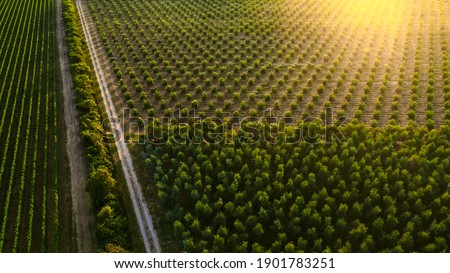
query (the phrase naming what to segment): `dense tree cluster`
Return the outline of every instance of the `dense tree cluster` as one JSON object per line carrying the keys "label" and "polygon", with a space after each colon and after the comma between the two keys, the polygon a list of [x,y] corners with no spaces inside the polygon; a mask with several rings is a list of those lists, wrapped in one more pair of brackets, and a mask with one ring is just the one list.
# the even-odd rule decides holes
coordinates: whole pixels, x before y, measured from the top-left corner
{"label": "dense tree cluster", "polygon": [[[153,182],[157,187],[159,200],[166,210],[166,219],[171,225],[176,238],[180,241],[183,251],[192,252],[352,252],[448,252],[450,217],[450,173],[450,128],[445,126],[438,130],[430,130],[426,128],[389,126],[385,128],[373,128],[359,124],[349,124],[340,128],[345,137],[344,141],[335,139],[312,141],[305,140],[295,144],[273,144],[260,140],[252,144],[241,144],[238,137],[245,135],[240,129],[233,132],[235,141],[225,144],[217,144],[206,142],[180,144],[169,137],[164,145],[147,144],[147,162],[153,177]],[[313,125],[308,135],[321,135],[326,128]],[[259,129],[268,125],[259,123]],[[186,132],[193,130],[188,126]]]}
{"label": "dense tree cluster", "polygon": [[89,177],[88,188],[93,198],[95,207],[98,212],[97,216],[96,233],[99,245],[99,251],[106,251],[121,252],[130,247],[128,230],[128,222],[123,210],[120,197],[116,185],[117,183],[113,176],[113,166],[110,154],[108,149],[103,142],[104,130],[101,123],[100,114],[95,98],[95,92],[90,74],[89,55],[82,30],[80,26],[79,17],[73,0],[63,0],[63,18],[65,26],[66,42],[69,49],[69,55],[74,85],[74,89],[77,95],[77,107],[80,113],[80,122],[82,129],[81,135],[86,147],[90,173]]}

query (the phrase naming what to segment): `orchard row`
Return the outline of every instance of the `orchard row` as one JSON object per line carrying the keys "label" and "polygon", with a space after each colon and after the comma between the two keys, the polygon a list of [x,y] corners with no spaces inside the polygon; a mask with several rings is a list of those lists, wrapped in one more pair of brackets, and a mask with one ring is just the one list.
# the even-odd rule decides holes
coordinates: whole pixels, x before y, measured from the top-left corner
{"label": "orchard row", "polygon": [[204,1],[118,1],[89,0],[93,21],[98,31],[98,45],[102,48],[105,66],[109,68],[111,83],[120,99],[118,108],[132,108],[132,114],[139,117],[171,115],[176,109],[195,109],[207,116],[262,116],[266,109],[272,109],[273,114],[279,116],[292,116],[299,120],[309,117],[324,117],[326,108],[333,108],[336,116],[360,121],[375,126],[393,123],[404,125],[413,122],[433,128],[443,124],[450,118],[450,94],[448,33],[450,28],[448,7],[444,1],[375,1],[369,3],[358,1],[272,1],[258,0],[237,4],[230,2]]}

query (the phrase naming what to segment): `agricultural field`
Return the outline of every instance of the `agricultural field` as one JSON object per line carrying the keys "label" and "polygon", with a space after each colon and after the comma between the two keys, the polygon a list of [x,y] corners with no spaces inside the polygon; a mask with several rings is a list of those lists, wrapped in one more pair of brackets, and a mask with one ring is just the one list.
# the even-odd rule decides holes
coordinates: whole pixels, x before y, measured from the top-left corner
{"label": "agricultural field", "polygon": [[62,97],[59,88],[59,73],[55,25],[55,0],[14,0],[16,1],[0,1],[0,176],[0,252],[52,252],[73,251],[72,240],[70,190],[68,186],[65,163],[65,129],[61,114]]}
{"label": "agricultural field", "polygon": [[[442,0],[381,0],[367,1],[345,0],[251,0],[247,1],[193,0],[166,1],[160,0],[87,0],[82,3],[91,15],[88,19],[106,78],[117,111],[129,112],[138,125],[148,125],[139,137],[149,178],[141,183],[158,200],[162,210],[158,225],[166,226],[163,245],[171,251],[206,252],[449,252],[450,165],[450,80],[449,76],[450,2]],[[169,125],[165,117],[173,117]]]}
{"label": "agricultural field", "polygon": [[333,115],[375,126],[394,124],[406,125],[411,122],[436,129],[450,119],[449,60],[450,9],[448,1],[421,1],[401,0],[389,1],[321,0],[270,1],[264,0],[240,1],[169,1],[89,0],[84,3],[89,6],[98,35],[96,42],[103,48],[103,60],[110,73],[109,84],[113,86],[118,109],[129,108],[132,115],[145,119],[150,116],[170,116],[178,110],[183,114],[194,108],[202,116],[232,117],[263,117],[271,108],[271,116],[292,117],[297,120],[309,118],[325,118],[327,108],[333,110]]}

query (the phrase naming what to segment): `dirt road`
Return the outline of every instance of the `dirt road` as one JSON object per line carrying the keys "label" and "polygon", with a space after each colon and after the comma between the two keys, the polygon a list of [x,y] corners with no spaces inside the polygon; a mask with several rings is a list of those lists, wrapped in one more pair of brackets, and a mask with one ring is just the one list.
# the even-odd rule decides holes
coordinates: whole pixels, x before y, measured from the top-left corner
{"label": "dirt road", "polygon": [[93,41],[83,8],[81,0],[77,0],[77,6],[83,29],[92,59],[94,65],[94,69],[99,83],[103,99],[110,123],[110,127],[114,135],[118,153],[121,163],[136,216],[142,238],[147,252],[161,252],[160,246],[157,235],[154,229],[152,218],[149,212],[141,187],[139,183],[134,169],[129,150],[123,138],[123,131],[109,91],[106,83],[106,79],[100,63],[96,49],[92,41]]}
{"label": "dirt road", "polygon": [[56,4],[57,14],[56,18],[57,32],[57,38],[60,66],[62,77],[64,100],[64,115],[67,128],[67,141],[66,145],[70,168],[73,220],[75,228],[78,252],[90,253],[96,251],[95,243],[94,228],[95,222],[91,199],[89,194],[86,190],[86,186],[88,175],[87,165],[83,151],[83,145],[80,136],[80,128],[77,116],[77,111],[75,107],[75,97],[67,52],[67,48],[64,41],[65,36],[62,19],[62,9],[61,0],[56,0]]}

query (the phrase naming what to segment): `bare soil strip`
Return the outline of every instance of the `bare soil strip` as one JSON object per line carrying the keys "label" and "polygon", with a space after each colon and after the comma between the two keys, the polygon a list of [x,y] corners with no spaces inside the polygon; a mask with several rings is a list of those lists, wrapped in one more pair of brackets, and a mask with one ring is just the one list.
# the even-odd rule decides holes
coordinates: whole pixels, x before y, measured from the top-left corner
{"label": "bare soil strip", "polygon": [[129,150],[123,138],[124,134],[117,115],[110,92],[106,83],[105,73],[103,72],[95,46],[94,46],[90,31],[88,27],[81,0],[77,0],[77,6],[83,29],[92,59],[95,71],[99,84],[107,113],[110,121],[110,127],[114,135],[119,156],[132,202],[143,241],[147,252],[161,252],[161,250],[157,235],[154,229],[152,218],[149,212],[141,187],[139,183],[134,169]]}
{"label": "bare soil strip", "polygon": [[64,31],[62,19],[62,9],[61,0],[56,0],[57,17],[56,18],[58,51],[62,78],[64,99],[64,115],[67,128],[67,141],[66,145],[70,168],[71,186],[73,213],[73,221],[75,228],[78,252],[90,253],[96,250],[94,231],[95,220],[92,205],[92,201],[89,194],[86,190],[86,186],[88,174],[87,166],[85,159],[82,141],[80,137],[80,128],[77,116],[77,111],[75,107],[75,97],[67,52],[67,48],[64,41]]}

